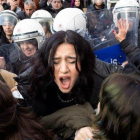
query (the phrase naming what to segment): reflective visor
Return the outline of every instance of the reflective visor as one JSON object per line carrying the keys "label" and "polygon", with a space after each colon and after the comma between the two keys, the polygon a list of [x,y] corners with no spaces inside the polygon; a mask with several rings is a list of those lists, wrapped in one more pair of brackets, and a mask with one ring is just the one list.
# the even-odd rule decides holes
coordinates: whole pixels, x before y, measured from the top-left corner
{"label": "reflective visor", "polygon": [[51,18],[44,18],[39,17],[35,18],[31,18],[41,24],[42,27],[45,27],[48,32],[51,32],[51,28],[53,23],[53,19]]}
{"label": "reflective visor", "polygon": [[15,26],[16,25],[18,21],[17,18],[14,18],[16,17],[9,14],[1,14],[0,17],[0,23],[1,27],[3,25],[11,25]]}

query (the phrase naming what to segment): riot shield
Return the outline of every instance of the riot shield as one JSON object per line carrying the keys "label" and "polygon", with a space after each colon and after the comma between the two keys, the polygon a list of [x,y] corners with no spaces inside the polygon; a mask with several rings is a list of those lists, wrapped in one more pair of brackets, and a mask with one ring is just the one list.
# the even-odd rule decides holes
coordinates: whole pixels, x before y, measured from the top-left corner
{"label": "riot shield", "polygon": [[[115,29],[117,32],[117,28],[115,23],[114,22],[114,17],[112,13],[112,9],[104,9],[102,10],[101,10],[90,12],[86,14],[87,18],[87,26],[88,34],[86,35],[86,39],[88,40],[92,47],[94,52],[98,58],[109,63],[112,63],[120,65],[126,60],[126,56],[125,55],[121,49],[119,45],[119,43],[112,32]],[[131,25],[127,34],[127,39],[132,43],[136,45],[137,45],[138,29],[138,13],[137,9],[133,12],[127,11],[126,12],[124,8],[123,12],[121,9],[115,16],[117,17],[117,20],[119,20],[122,18],[126,20],[126,23],[132,24]]]}

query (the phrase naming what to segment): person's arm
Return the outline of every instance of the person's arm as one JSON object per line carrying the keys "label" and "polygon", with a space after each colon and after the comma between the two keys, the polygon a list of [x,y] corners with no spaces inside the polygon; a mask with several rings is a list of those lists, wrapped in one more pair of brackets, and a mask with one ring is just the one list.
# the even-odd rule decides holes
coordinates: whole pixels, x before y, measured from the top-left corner
{"label": "person's arm", "polygon": [[15,74],[2,69],[0,71],[3,78],[11,90],[14,86],[15,86],[16,82],[14,79],[14,77],[18,76]]}
{"label": "person's arm", "polygon": [[96,58],[95,65],[95,67],[94,72],[98,75],[103,78],[105,78],[111,74],[118,72],[122,72],[123,68],[123,67],[119,65],[111,64],[108,63],[103,61]]}
{"label": "person's arm", "polygon": [[81,127],[82,128],[92,135],[87,129],[87,127],[90,127],[92,122],[91,120],[91,116],[94,112],[95,113],[90,104],[88,102],[82,105],[75,105],[64,108],[52,114],[48,115],[44,117],[40,120],[41,125],[46,129],[53,129],[56,133],[58,135],[63,139],[71,137],[71,136],[76,130],[80,130],[79,131],[79,133],[77,132],[76,136],[83,134],[85,135],[85,131],[80,131]]}
{"label": "person's arm", "polygon": [[129,27],[129,26],[130,25],[126,26],[126,21],[122,19],[121,19],[120,23],[118,20],[117,22],[118,30],[118,34],[114,29],[113,32],[116,38],[120,43],[120,45],[126,55],[130,60],[132,63],[138,63],[140,64],[138,61],[140,60],[140,51],[139,47],[136,46],[132,44],[126,39],[126,35],[128,31]]}
{"label": "person's arm", "polygon": [[15,10],[18,6],[18,2],[14,0],[10,0],[10,9],[11,11],[15,11]]}

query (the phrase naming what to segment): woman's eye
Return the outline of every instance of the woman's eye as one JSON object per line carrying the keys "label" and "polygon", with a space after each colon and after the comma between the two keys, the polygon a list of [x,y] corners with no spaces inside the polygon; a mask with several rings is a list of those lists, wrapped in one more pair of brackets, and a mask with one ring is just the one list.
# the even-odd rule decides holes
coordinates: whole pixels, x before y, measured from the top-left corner
{"label": "woman's eye", "polygon": [[53,61],[53,64],[58,64],[60,62],[56,61]]}
{"label": "woman's eye", "polygon": [[77,61],[73,61],[69,62],[69,63],[73,64]]}

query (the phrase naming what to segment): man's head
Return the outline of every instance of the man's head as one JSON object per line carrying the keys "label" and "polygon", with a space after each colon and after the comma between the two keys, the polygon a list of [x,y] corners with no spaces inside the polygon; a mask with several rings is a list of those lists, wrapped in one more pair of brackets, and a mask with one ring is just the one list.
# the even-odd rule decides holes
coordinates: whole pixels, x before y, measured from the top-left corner
{"label": "man's head", "polygon": [[26,0],[24,3],[24,8],[26,13],[30,18],[33,13],[34,13],[35,9],[35,5],[33,1],[31,0]]}
{"label": "man's head", "polygon": [[62,0],[52,0],[51,4],[53,9],[55,10],[59,10],[62,6],[63,5]]}

